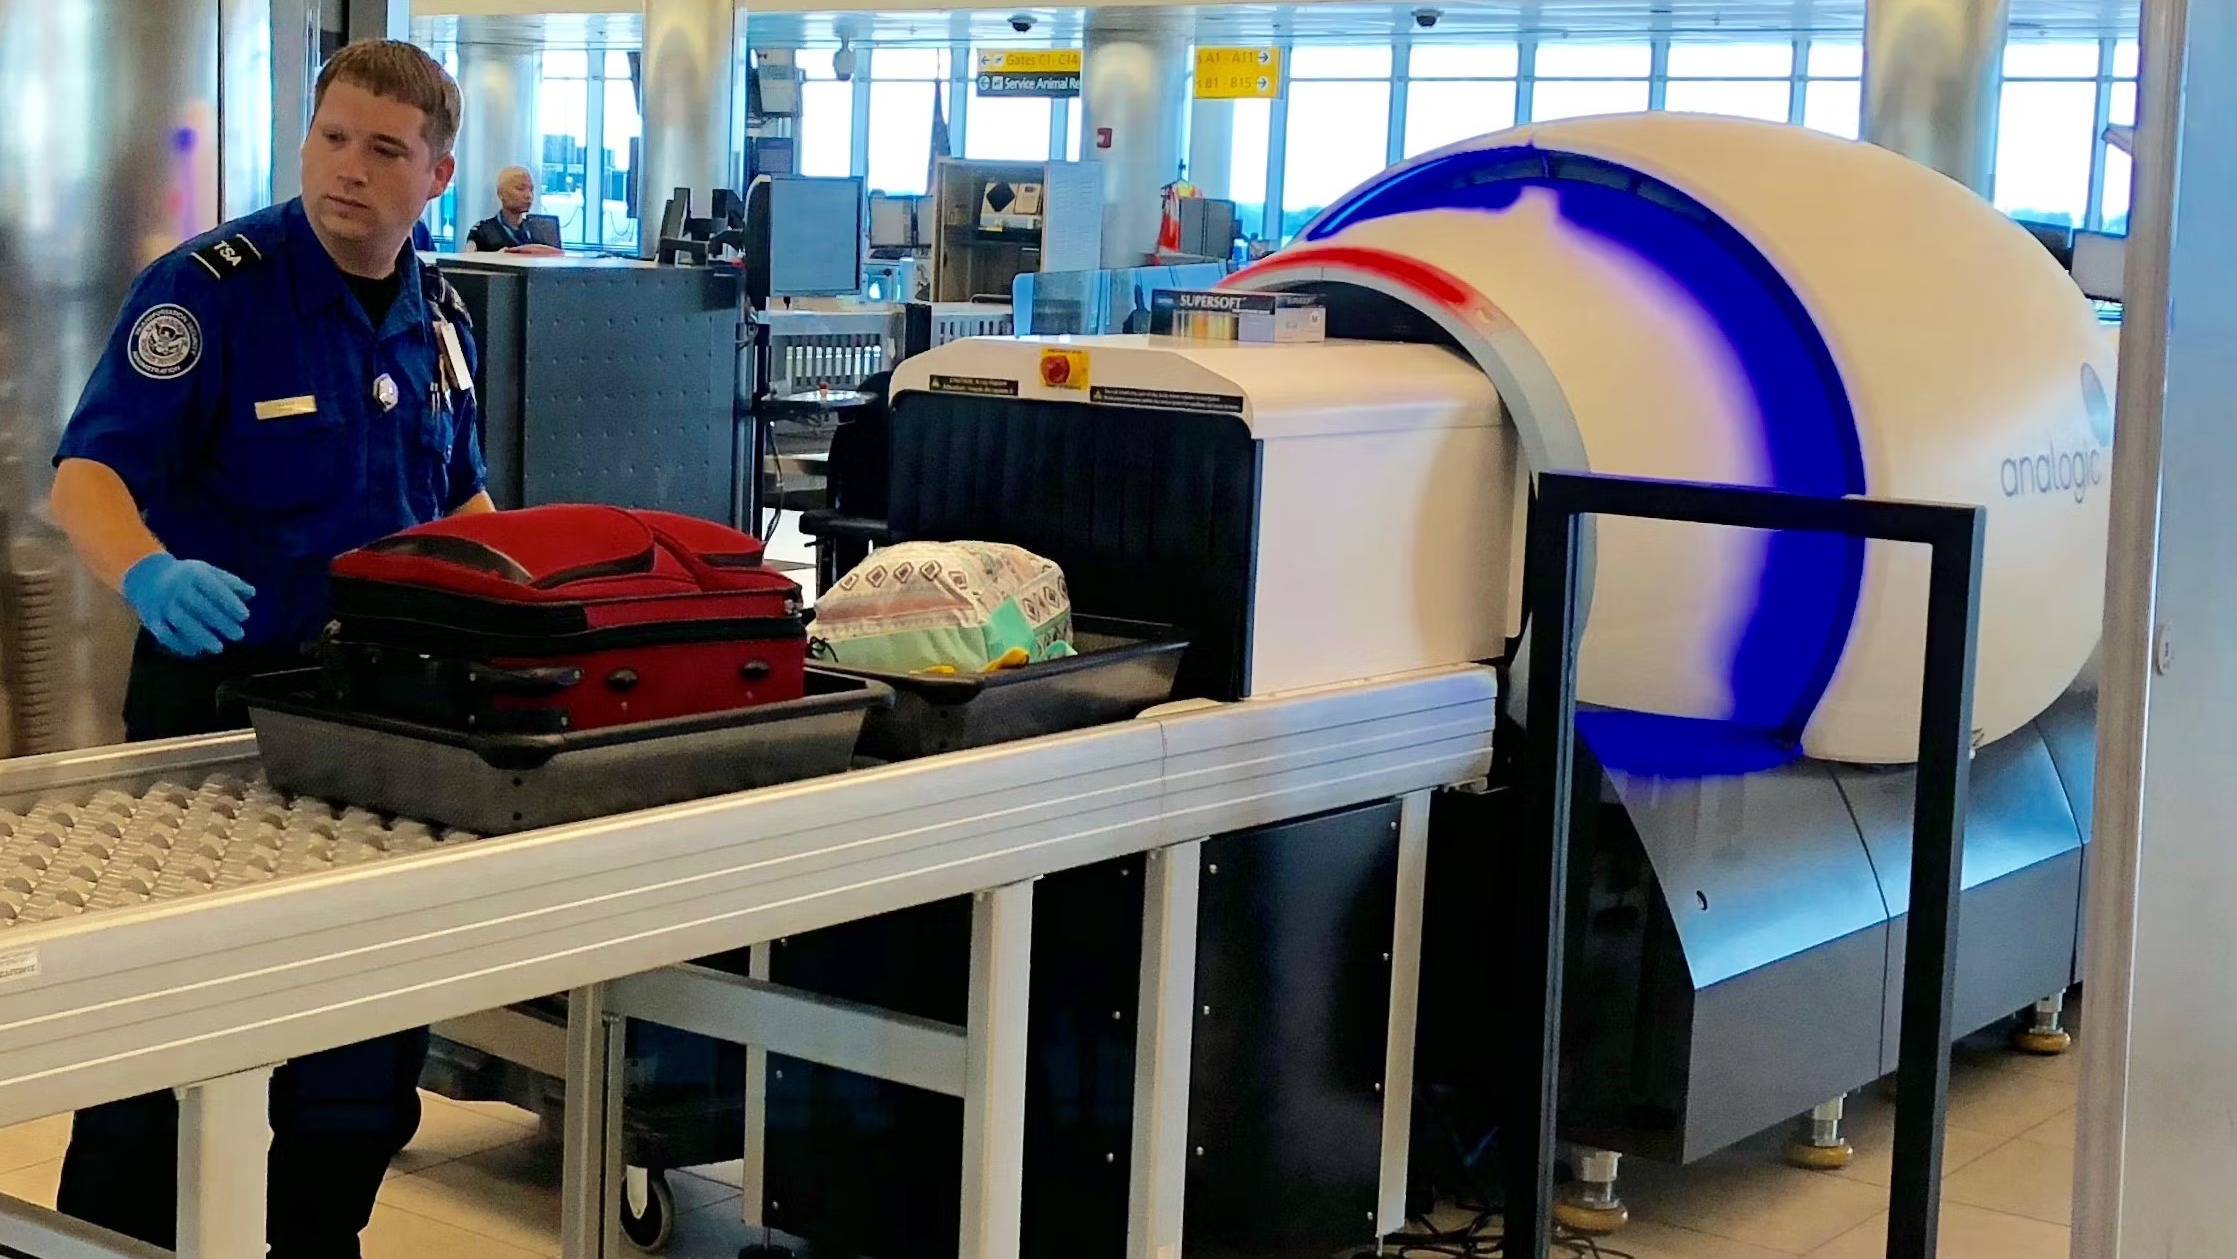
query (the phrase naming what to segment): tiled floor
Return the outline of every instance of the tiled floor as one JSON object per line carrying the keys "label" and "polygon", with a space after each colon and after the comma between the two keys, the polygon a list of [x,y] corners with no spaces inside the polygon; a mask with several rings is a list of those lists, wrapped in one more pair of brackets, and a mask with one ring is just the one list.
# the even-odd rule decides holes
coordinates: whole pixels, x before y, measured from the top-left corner
{"label": "tiled floor", "polygon": [[[1849,1135],[1859,1154],[1852,1166],[1834,1173],[1789,1168],[1778,1158],[1785,1130],[1769,1132],[1685,1169],[1628,1161],[1621,1186],[1635,1222],[1607,1245],[1636,1259],[1874,1259],[1884,1252],[1892,1106],[1870,1089],[1850,1103]],[[1946,1160],[1942,1255],[1947,1259],[2063,1259],[2068,1249],[2078,1056],[2036,1060],[1989,1048],[1962,1050],[1954,1072]],[[461,1104],[429,1095],[419,1137],[393,1167],[365,1242],[366,1259],[526,1259],[559,1254],[558,1147],[538,1136],[534,1117],[501,1104]],[[763,1238],[740,1223],[739,1168],[734,1164],[672,1176],[680,1212],[673,1259],[731,1259],[740,1246]],[[51,1206],[68,1128],[67,1119],[50,1119],[0,1131],[0,1193]]]}

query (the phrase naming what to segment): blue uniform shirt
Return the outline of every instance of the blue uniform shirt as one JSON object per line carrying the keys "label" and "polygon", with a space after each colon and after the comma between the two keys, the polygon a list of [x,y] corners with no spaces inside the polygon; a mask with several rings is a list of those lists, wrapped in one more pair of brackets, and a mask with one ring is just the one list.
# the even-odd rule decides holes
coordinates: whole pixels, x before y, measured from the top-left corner
{"label": "blue uniform shirt", "polygon": [[[99,461],[122,477],[159,542],[181,559],[199,559],[235,573],[256,588],[245,636],[247,645],[289,648],[315,639],[329,617],[328,564],[337,555],[404,528],[446,516],[482,490],[486,479],[471,381],[475,352],[463,309],[445,281],[407,249],[400,258],[401,286],[380,328],[374,329],[296,200],[238,219],[169,253],[140,274],[54,456]],[[446,366],[445,324],[454,330],[467,372]]]}

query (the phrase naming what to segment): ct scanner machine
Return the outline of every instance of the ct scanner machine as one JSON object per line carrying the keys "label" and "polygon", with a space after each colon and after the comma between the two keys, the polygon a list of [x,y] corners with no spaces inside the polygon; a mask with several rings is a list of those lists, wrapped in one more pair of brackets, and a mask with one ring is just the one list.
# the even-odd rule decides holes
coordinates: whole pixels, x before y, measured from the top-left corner
{"label": "ct scanner machine", "polygon": [[[1230,278],[1230,288],[1319,294],[1329,309],[1329,343],[1269,345],[1132,337],[968,339],[903,363],[895,374],[895,534],[989,537],[1030,544],[1064,564],[1079,603],[1189,625],[1196,693],[1225,698],[1268,695],[1448,661],[1519,659],[1522,518],[1531,471],[1563,469],[1988,506],[1955,1026],[1970,1032],[2034,1005],[2022,1048],[2063,1049],[2057,1001],[2074,981],[2095,703],[2082,673],[2099,636],[2112,430],[2113,341],[2072,279],[2033,238],[1968,190],[1893,153],[1794,127],[1657,112],[1552,123],[1481,138],[1406,161],[1333,204],[1288,248]],[[1591,1229],[1617,1223],[1611,1151],[1689,1161],[1808,1110],[1789,1157],[1819,1167],[1846,1161],[1838,1098],[1894,1068],[1926,587],[1923,547],[1609,519],[1598,523],[1579,676],[1583,745],[1604,772],[1603,804],[1577,841],[1563,1134],[1594,1151],[1564,1222]],[[1498,864],[1478,838],[1502,816],[1494,804],[1437,832],[1430,914],[1465,917]],[[1439,958],[1433,920],[1423,1060],[1466,1058],[1436,1014],[1441,1003],[1498,1009],[1497,962],[1489,951]],[[1513,672],[1501,700],[1516,720],[1527,679]],[[1492,948],[1463,928],[1446,946]]]}

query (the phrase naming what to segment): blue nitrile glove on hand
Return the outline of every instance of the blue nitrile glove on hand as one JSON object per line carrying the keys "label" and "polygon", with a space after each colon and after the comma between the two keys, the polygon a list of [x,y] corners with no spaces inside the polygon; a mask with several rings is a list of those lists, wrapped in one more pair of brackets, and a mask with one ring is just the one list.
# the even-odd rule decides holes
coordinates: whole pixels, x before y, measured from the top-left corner
{"label": "blue nitrile glove on hand", "polygon": [[120,590],[143,624],[162,646],[185,657],[220,653],[226,644],[242,640],[249,612],[246,601],[254,595],[254,588],[233,574],[201,561],[180,559],[160,550],[135,563],[124,575]]}

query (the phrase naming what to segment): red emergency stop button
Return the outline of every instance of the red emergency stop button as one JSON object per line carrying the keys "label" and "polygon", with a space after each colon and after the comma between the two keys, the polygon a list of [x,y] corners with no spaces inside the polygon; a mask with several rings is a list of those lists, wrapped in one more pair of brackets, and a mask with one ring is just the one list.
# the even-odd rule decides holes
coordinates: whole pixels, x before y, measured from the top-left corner
{"label": "red emergency stop button", "polygon": [[1084,389],[1088,387],[1089,375],[1088,355],[1085,351],[1052,349],[1043,351],[1040,360],[1040,377],[1044,387],[1062,389]]}

